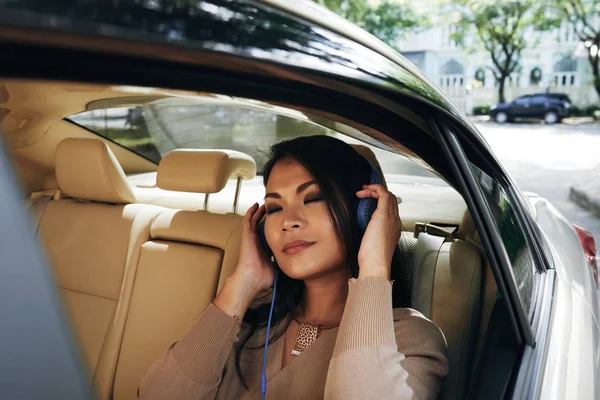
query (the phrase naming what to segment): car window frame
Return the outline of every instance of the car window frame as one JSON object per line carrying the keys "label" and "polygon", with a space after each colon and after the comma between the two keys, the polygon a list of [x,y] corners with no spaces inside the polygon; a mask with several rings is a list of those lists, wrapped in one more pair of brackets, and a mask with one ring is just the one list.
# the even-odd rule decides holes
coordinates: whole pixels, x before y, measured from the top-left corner
{"label": "car window frame", "polygon": [[[546,236],[536,223],[533,215],[534,211],[507,173],[503,171],[500,165],[494,162],[494,158],[492,154],[481,156],[479,167],[484,167],[485,171],[496,179],[504,179],[506,194],[512,202],[522,229],[526,231],[525,237],[533,253],[535,265],[541,267],[534,275],[531,306],[528,315],[529,322],[534,336],[534,343],[525,343],[521,357],[514,369],[514,384],[512,388],[512,398],[516,399],[525,398],[535,398],[540,392],[543,377],[550,332],[549,328],[555,300],[556,278],[551,247]],[[485,152],[485,146],[478,146],[467,142],[473,135],[462,135],[464,128],[459,126],[453,121],[449,121],[458,136],[465,152],[473,153],[476,146],[480,151]]]}
{"label": "car window frame", "polygon": [[[436,132],[456,177],[479,234],[489,262],[493,270],[500,295],[508,301],[509,307],[509,314],[518,343],[535,347],[535,338],[528,310],[524,310],[504,245],[496,229],[489,228],[496,225],[483,194],[481,188],[476,181],[473,170],[468,163],[473,161],[467,156],[460,139],[463,135],[459,134],[462,129],[441,113],[437,113],[431,120],[432,129]],[[522,219],[522,205],[520,201],[514,199],[511,193],[507,193],[517,212],[515,213],[518,220]],[[486,168],[482,169],[493,178],[505,177],[501,170],[496,168],[491,175]],[[500,179],[499,182],[506,188],[507,179]],[[527,232],[525,235],[528,245],[531,245]],[[535,266],[539,266],[534,254],[533,254]],[[533,292],[532,298],[536,296]]]}

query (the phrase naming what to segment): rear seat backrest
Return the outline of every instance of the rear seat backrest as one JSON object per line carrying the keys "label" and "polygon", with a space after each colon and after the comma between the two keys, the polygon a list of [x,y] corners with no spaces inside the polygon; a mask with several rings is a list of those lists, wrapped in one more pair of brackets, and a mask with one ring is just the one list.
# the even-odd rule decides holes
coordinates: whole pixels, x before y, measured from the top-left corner
{"label": "rear seat backrest", "polygon": [[[431,282],[424,282],[418,273],[419,267],[415,265],[418,242],[413,233],[403,231],[399,242],[400,264],[392,268],[407,268],[411,273],[413,290],[411,296],[414,303],[412,307],[418,310],[437,324],[447,339],[450,370],[441,392],[440,399],[462,399],[466,393],[468,380],[474,361],[478,339],[482,302],[482,260],[477,248],[472,244],[464,240],[477,234],[467,209],[461,225],[460,239],[454,239],[434,249],[427,249],[426,258],[430,258],[435,264]],[[370,160],[373,165],[379,165],[373,153],[365,146],[355,145],[354,148]]]}
{"label": "rear seat backrest", "polygon": [[92,139],[65,139],[56,148],[56,174],[60,190],[74,199],[53,200],[49,202],[41,217],[39,231],[54,269],[57,283],[89,370],[90,378],[96,385],[100,399],[108,398],[117,357],[131,289],[141,245],[148,239],[151,221],[158,215],[159,207],[127,204],[136,200],[126,182],[124,173],[112,153],[103,141]]}
{"label": "rear seat backrest", "polygon": [[[436,240],[431,234],[420,233],[418,239],[410,239],[404,232],[401,239],[401,249],[410,249],[414,254],[402,254],[406,264],[413,267],[413,307],[435,322],[444,333],[448,346],[448,354],[450,369],[441,391],[440,399],[460,399],[464,398],[475,355],[481,315],[482,289],[482,259],[476,247],[464,240],[454,238],[444,242],[442,237]],[[430,281],[427,274],[421,272],[429,266],[433,267]],[[423,262],[415,257],[416,253],[421,253]]]}
{"label": "rear seat backrest", "polygon": [[[135,398],[140,379],[167,348],[186,334],[193,324],[195,319],[213,299],[237,264],[240,246],[242,217],[236,214],[216,214],[205,211],[195,211],[170,210],[164,212],[153,222],[150,233],[152,239],[143,245],[139,262],[113,388],[114,399],[131,399]],[[222,189],[230,177],[253,178],[257,167],[251,158],[241,153],[228,151],[209,151],[179,150],[167,154],[159,166],[157,182],[161,189],[171,190],[200,191],[214,193]],[[189,177],[187,182],[182,181],[181,176]]]}

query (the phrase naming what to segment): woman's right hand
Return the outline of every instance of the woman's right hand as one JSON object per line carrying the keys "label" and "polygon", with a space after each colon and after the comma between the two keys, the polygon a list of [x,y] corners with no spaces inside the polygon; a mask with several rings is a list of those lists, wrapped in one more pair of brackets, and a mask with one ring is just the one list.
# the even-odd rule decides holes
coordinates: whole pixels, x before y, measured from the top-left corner
{"label": "woman's right hand", "polygon": [[274,265],[262,244],[259,231],[259,225],[266,213],[265,205],[259,206],[257,202],[246,211],[243,221],[242,236],[238,264],[234,273],[238,278],[252,286],[256,293],[273,286]]}
{"label": "woman's right hand", "polygon": [[259,224],[266,212],[264,206],[260,207],[255,203],[247,212],[242,222],[243,226],[239,258],[238,264],[234,272],[226,281],[221,290],[213,301],[215,305],[231,317],[242,319],[252,301],[259,292],[272,286],[274,274],[274,266],[262,245],[259,233]]}

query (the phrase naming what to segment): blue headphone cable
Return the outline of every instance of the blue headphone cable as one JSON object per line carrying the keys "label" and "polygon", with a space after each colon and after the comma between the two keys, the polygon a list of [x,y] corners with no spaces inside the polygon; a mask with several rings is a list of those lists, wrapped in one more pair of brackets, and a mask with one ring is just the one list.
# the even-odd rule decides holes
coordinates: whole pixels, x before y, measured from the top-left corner
{"label": "blue headphone cable", "polygon": [[266,376],[267,354],[268,346],[270,334],[271,323],[275,300],[277,284],[278,270],[276,267],[274,271],[273,282],[273,291],[268,320],[265,342],[263,360],[261,379],[261,399],[265,400],[266,392]]}

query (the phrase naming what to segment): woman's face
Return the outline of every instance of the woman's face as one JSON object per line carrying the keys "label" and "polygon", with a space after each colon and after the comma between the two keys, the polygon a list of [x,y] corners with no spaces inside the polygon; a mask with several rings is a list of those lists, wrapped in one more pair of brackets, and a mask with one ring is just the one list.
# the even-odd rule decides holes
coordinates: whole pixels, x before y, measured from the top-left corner
{"label": "woman's face", "polygon": [[337,272],[344,267],[344,258],[342,248],[329,215],[326,202],[322,198],[319,186],[309,172],[296,159],[286,158],[277,162],[272,169],[266,187],[265,203],[267,214],[265,225],[265,236],[281,270],[289,277],[300,280],[307,280],[323,276],[333,272]]}

